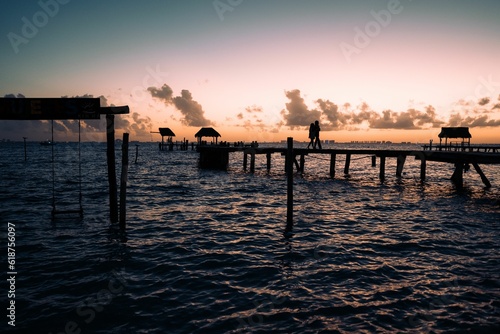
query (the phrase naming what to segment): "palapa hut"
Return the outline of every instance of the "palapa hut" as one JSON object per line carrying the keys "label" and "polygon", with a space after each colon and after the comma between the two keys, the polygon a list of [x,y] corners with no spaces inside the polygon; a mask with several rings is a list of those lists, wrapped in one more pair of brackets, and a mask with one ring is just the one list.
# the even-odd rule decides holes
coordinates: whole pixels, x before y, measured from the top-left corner
{"label": "palapa hut", "polygon": [[217,138],[222,136],[216,131],[216,130],[211,127],[202,127],[195,135],[195,137],[198,138],[198,144],[200,145],[202,142],[202,137],[210,137],[215,138],[215,142],[217,145]]}
{"label": "palapa hut", "polygon": [[167,140],[167,142],[172,142],[172,137],[175,137],[175,135],[173,131],[169,128],[159,128],[159,131],[162,138],[162,143],[164,143],[164,137],[168,137]]}
{"label": "palapa hut", "polygon": [[[447,146],[448,145],[448,138],[453,139],[457,138],[461,138],[462,140],[460,143],[461,146],[466,146],[464,145],[470,146],[470,138],[472,137],[469,131],[469,127],[442,127],[441,130],[440,134],[438,136],[440,139],[440,145],[441,147],[443,137],[445,140],[445,146]],[[452,142],[452,141],[449,142],[450,146]]]}

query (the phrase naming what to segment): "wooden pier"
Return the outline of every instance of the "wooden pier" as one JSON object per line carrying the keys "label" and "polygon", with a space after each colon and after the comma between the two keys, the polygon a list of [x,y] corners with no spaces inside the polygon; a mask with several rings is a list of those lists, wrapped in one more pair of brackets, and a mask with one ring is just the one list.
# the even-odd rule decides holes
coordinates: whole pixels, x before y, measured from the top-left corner
{"label": "wooden pier", "polygon": [[[453,163],[456,169],[450,179],[460,188],[463,184],[463,173],[472,165],[481,178],[486,187],[491,187],[491,184],[481,169],[480,164],[500,164],[500,146],[488,146],[484,148],[469,146],[467,150],[444,150],[438,146],[426,147],[422,150],[358,149],[317,149],[293,148],[292,159],[298,173],[303,173],[305,169],[306,156],[323,155],[329,156],[330,162],[329,174],[333,179],[336,174],[337,156],[346,156],[343,171],[345,175],[349,174],[350,165],[352,157],[357,155],[372,156],[371,163],[374,168],[378,157],[379,161],[379,178],[383,183],[386,173],[386,160],[390,158],[396,159],[396,168],[395,175],[401,178],[407,157],[413,157],[420,162],[420,178],[423,182],[426,177],[427,162],[431,161],[447,163]],[[270,171],[272,164],[272,155],[278,153],[286,158],[287,147],[231,147],[215,145],[197,146],[200,157],[200,168],[226,169],[229,161],[229,153],[236,152],[243,152],[243,170],[249,170],[252,174],[255,170],[255,163],[256,155],[266,155],[266,169]]]}

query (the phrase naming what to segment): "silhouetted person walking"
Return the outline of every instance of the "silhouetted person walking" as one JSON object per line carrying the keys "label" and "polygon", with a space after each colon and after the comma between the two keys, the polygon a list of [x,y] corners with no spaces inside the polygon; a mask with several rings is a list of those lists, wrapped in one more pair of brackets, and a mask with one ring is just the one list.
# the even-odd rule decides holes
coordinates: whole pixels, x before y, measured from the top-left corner
{"label": "silhouetted person walking", "polygon": [[319,121],[317,120],[316,119],[314,126],[314,141],[313,148],[316,148],[316,145],[318,145],[318,148],[321,149],[322,149],[321,142],[319,137],[320,131]]}
{"label": "silhouetted person walking", "polygon": [[310,141],[307,147],[308,150],[311,145],[313,148],[315,147],[314,143],[315,133],[315,127],[314,123],[311,123],[310,125],[308,139],[309,137]]}

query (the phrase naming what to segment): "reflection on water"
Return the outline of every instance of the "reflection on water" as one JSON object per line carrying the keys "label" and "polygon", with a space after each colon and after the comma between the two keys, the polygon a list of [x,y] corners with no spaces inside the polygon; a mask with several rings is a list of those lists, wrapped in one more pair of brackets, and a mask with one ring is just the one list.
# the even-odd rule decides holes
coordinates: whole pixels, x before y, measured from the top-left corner
{"label": "reflection on water", "polygon": [[[419,182],[420,162],[407,158],[402,178],[395,177],[396,160],[387,158],[385,183],[378,180],[378,167],[372,168],[369,156],[351,161],[350,176],[344,177],[342,156],[338,156],[336,179],[328,178],[329,160],[307,156],[304,175],[294,179],[294,234],[288,238],[283,235],[286,219],[286,195],[283,160],[279,154],[273,156],[271,172],[267,173],[265,156],[257,156],[255,175],[243,172],[241,155],[232,154],[228,172],[198,170],[196,152],[158,152],[156,144],[140,144],[138,164],[130,163],[127,211],[127,230],[123,232],[108,225],[105,144],[82,144],[84,219],[50,220],[52,185],[50,156],[39,148],[30,147],[26,164],[23,149],[12,144],[0,144],[1,223],[15,222],[18,227],[16,248],[19,274],[16,297],[18,329],[45,332],[65,332],[65,326],[91,333],[124,333],[177,332],[181,333],[272,332],[314,333],[323,331],[354,332],[401,331],[432,332],[469,331],[498,332],[500,320],[499,206],[498,168],[489,166],[482,168],[494,186],[485,190],[478,175],[466,174],[464,190],[458,192],[449,181],[453,166],[429,162],[426,182]],[[75,190],[74,144],[60,144],[55,152],[65,158],[57,161],[58,200],[74,203],[79,192]]]}

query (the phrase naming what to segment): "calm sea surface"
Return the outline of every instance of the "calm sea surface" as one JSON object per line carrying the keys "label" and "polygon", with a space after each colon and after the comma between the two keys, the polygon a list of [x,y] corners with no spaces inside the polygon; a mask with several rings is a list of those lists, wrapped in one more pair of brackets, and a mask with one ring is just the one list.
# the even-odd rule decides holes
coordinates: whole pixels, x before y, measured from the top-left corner
{"label": "calm sea surface", "polygon": [[[130,162],[127,205],[127,228],[124,233],[109,224],[106,144],[82,143],[81,160],[84,217],[51,220],[52,186],[52,167],[55,171],[55,197],[59,209],[74,208],[79,196],[77,145],[60,143],[55,146],[55,164],[51,163],[51,148],[28,142],[26,163],[22,143],[0,143],[0,216],[4,269],[1,332],[10,332],[8,302],[15,299],[15,327],[16,333],[282,333],[465,332],[500,333],[500,166],[482,166],[494,187],[486,190],[474,170],[466,173],[464,190],[457,190],[449,180],[453,165],[429,162],[425,184],[419,181],[420,162],[408,157],[402,178],[395,177],[395,159],[387,158],[386,181],[381,184],[368,156],[353,156],[349,177],[343,176],[343,156],[338,156],[336,179],[329,179],[329,162],[326,156],[312,155],[306,157],[305,174],[294,179],[294,234],[290,238],[283,235],[286,222],[286,181],[281,155],[273,155],[271,172],[267,174],[264,155],[257,158],[255,175],[242,171],[242,153],[232,153],[228,172],[197,169],[198,153],[191,151],[159,152],[156,143],[141,143],[136,164],[134,143],[130,145]],[[8,297],[7,252],[8,222],[15,225],[16,278],[14,299]],[[420,149],[416,146],[385,145],[386,149]],[[117,144],[117,175],[120,176],[120,148]],[[353,147],[340,144],[334,147]]]}

